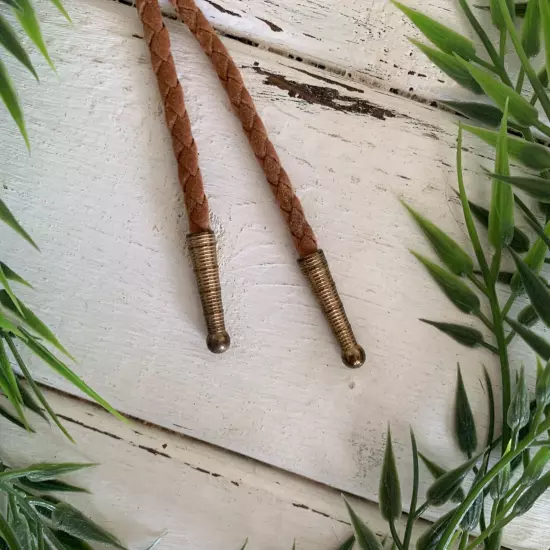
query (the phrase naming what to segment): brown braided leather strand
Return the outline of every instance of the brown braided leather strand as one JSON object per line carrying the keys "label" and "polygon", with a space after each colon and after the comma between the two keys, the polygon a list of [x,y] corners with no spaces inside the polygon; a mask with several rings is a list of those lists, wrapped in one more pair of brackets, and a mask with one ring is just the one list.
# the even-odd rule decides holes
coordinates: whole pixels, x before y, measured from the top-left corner
{"label": "brown braided leather strand", "polygon": [[213,28],[193,0],[171,0],[178,14],[196,38],[212,63],[240,120],[254,152],[263,169],[287,224],[292,234],[295,246],[301,257],[317,251],[317,242],[312,229],[307,221],[301,204],[281,163],[272,143],[269,139],[264,125],[258,114],[253,101],[244,83],[239,70]]}
{"label": "brown braided leather strand", "polygon": [[179,81],[171,51],[169,33],[163,22],[162,14],[157,0],[137,0],[137,9],[143,24],[145,39],[149,47],[153,69],[156,75],[160,92],[163,99],[166,122],[171,135],[174,152],[177,160],[179,180],[184,192],[184,198],[189,220],[189,227],[191,234],[210,229],[208,203],[204,190],[202,176],[200,171],[197,147],[192,134],[189,118],[185,107],[183,90]]}

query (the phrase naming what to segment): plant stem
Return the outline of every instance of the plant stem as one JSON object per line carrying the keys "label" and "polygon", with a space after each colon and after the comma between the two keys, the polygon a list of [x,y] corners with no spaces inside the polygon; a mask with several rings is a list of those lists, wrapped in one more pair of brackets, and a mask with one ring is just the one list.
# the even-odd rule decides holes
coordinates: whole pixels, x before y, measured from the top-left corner
{"label": "plant stem", "polygon": [[479,536],[468,546],[467,546],[466,550],[472,550],[478,546],[482,542],[492,534],[493,532],[502,530],[510,521],[514,518],[510,516],[497,524],[493,526],[489,526],[488,530],[484,532]]}
{"label": "plant stem", "polygon": [[[534,126],[540,131],[545,134],[545,135],[550,137],[550,127],[540,121],[537,121],[537,122]],[[533,140],[528,140],[531,141]]]}
{"label": "plant stem", "polygon": [[504,318],[508,313],[511,308],[517,297],[517,292],[513,291],[510,295],[503,309],[502,310],[502,317]]}
{"label": "plant stem", "polygon": [[472,59],[474,62],[492,72],[498,74],[496,75],[500,75],[500,70],[496,67],[490,63],[482,59],[475,55]]}
{"label": "plant stem", "polygon": [[520,95],[522,92],[525,76],[525,71],[523,67],[521,67],[520,70],[517,81],[516,86],[516,90]]}
{"label": "plant stem", "polygon": [[458,507],[448,524],[435,550],[446,550],[450,539],[464,516],[479,495],[498,474],[509,464],[526,449],[543,433],[550,428],[550,419],[547,418],[540,426],[538,430],[532,430],[513,451],[506,454],[471,488],[469,493],[464,500]]}
{"label": "plant stem", "polygon": [[414,520],[418,519],[430,506],[429,502],[426,501],[415,511],[414,516]]}
{"label": "plant stem", "polygon": [[463,531],[459,545],[458,550],[465,550],[469,537],[469,532],[465,531]]}
{"label": "plant stem", "polygon": [[484,325],[492,332],[494,332],[494,328],[493,325],[489,319],[479,310],[474,314],[484,323]]}
{"label": "plant stem", "polygon": [[468,274],[468,278],[483,294],[487,295],[487,289],[483,283],[472,273]]}
{"label": "plant stem", "polygon": [[499,355],[499,349],[494,346],[486,342],[482,342],[480,345],[486,349],[490,351],[496,355]]}
{"label": "plant stem", "polygon": [[522,479],[520,478],[509,490],[504,497],[504,500],[507,501],[517,490],[520,487]]}
{"label": "plant stem", "polygon": [[499,58],[502,64],[504,64],[504,62],[506,54],[506,45],[507,33],[506,28],[504,28],[500,30],[499,42]]}
{"label": "plant stem", "polygon": [[403,545],[396,530],[394,520],[390,518],[389,523],[390,531],[394,542],[399,550],[404,550]]}

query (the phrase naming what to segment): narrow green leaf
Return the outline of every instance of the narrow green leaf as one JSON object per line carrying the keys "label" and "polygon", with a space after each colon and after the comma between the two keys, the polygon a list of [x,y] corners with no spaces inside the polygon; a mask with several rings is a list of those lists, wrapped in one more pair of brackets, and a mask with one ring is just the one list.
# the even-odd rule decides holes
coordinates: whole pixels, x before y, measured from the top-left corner
{"label": "narrow green leaf", "polygon": [[[524,253],[528,251],[530,246],[529,237],[521,230],[515,226],[512,240],[509,245],[512,249],[519,253]],[[472,213],[475,217],[487,230],[489,226],[489,211],[483,207],[471,201],[468,201]],[[495,176],[492,173],[491,176]]]}
{"label": "narrow green leaf", "polygon": [[22,547],[19,542],[12,528],[2,513],[0,513],[0,535],[6,542],[8,544],[9,550],[29,550]]}
{"label": "narrow green leaf", "polygon": [[542,28],[542,32],[544,40],[545,46],[545,61],[547,72],[547,74],[550,73],[550,6],[546,0],[542,0],[539,5],[540,7],[540,13]]}
{"label": "narrow green leaf", "polygon": [[485,384],[487,390],[488,402],[488,416],[489,420],[487,433],[486,448],[491,448],[493,442],[495,427],[495,403],[493,387],[491,379],[486,367],[483,365]]}
{"label": "narrow green leaf", "polygon": [[19,511],[16,503],[14,497],[10,496],[10,509],[12,513],[12,519],[11,524],[15,534],[22,547],[27,550],[33,550],[34,546],[34,541],[31,533],[29,524],[24,514]]}
{"label": "narrow green leaf", "polygon": [[246,538],[244,543],[240,550],[245,550],[246,546],[247,548],[248,542],[248,538]]}
{"label": "narrow green leaf", "polygon": [[0,310],[0,328],[4,330],[12,333],[20,337],[23,337],[23,335],[16,325],[12,321],[6,317],[4,312]]}
{"label": "narrow green leaf", "polygon": [[479,310],[480,304],[478,296],[462,281],[456,276],[450,273],[421,255],[413,251],[411,252],[424,266],[443,292],[456,307],[465,313],[470,313]]}
{"label": "narrow green leaf", "polygon": [[29,333],[25,330],[22,331],[27,338],[22,342],[34,353],[50,366],[57,372],[76,387],[91,398],[116,417],[125,422],[126,419],[82,380],[67,366],[50,352],[50,351],[41,344]]}
{"label": "narrow green leaf", "polygon": [[73,23],[61,0],[50,0],[53,4],[60,12],[66,19],[69,23]]}
{"label": "narrow green leaf", "polygon": [[522,45],[526,54],[529,58],[535,57],[540,51],[541,17],[539,7],[539,0],[529,0],[526,7],[525,18],[522,25],[522,30],[521,39]]}
{"label": "narrow green leaf", "polygon": [[0,416],[4,417],[6,419],[19,427],[23,429],[26,429],[25,425],[16,417],[13,415],[7,410],[2,406],[0,404]]}
{"label": "narrow green leaf", "polygon": [[20,5],[19,5],[18,1],[14,0],[0,0],[0,2],[1,2],[11,7],[16,9],[20,9]]}
{"label": "narrow green leaf", "polygon": [[22,395],[20,391],[17,379],[5,350],[4,343],[2,339],[0,339],[0,369],[5,377],[10,387],[12,393],[15,397],[18,403],[22,404],[23,400]]}
{"label": "narrow green leaf", "polygon": [[18,387],[20,393],[22,397],[22,401],[23,405],[48,422],[48,419],[44,412],[40,407],[30,392],[24,386],[18,378],[17,381]]}
{"label": "narrow green leaf", "polygon": [[[515,5],[515,15],[520,18],[525,16],[528,2],[516,2]],[[490,10],[490,6],[480,5],[475,5],[476,8],[484,10]]]}
{"label": "narrow green leaf", "polygon": [[473,262],[469,255],[449,236],[430,221],[417,212],[411,207],[402,201],[403,206],[405,207],[423,232],[433,249],[440,259],[448,268],[452,272],[457,275],[470,274],[473,272]]}
{"label": "narrow green leaf", "polygon": [[467,347],[476,348],[485,343],[482,333],[478,330],[468,326],[450,323],[432,321],[425,319],[418,319],[421,321],[436,328],[457,342]]}
{"label": "narrow green leaf", "polygon": [[95,550],[88,543],[78,538],[63,532],[64,531],[54,531],[55,536],[64,549],[69,550]]}
{"label": "narrow green leaf", "polygon": [[509,489],[511,472],[510,465],[507,465],[494,479],[491,483],[489,487],[490,496],[493,500],[502,499],[507,493]]}
{"label": "narrow green leaf", "polygon": [[[411,448],[413,463],[413,482],[412,491],[409,509],[409,514],[413,514],[417,509],[420,478],[419,469],[419,454],[415,435],[411,426],[410,428]],[[404,540],[404,546],[408,548],[412,531],[414,520],[410,515],[407,522]]]}
{"label": "narrow green leaf", "polygon": [[533,307],[541,320],[548,326],[550,326],[550,291],[543,283],[537,274],[514,252],[510,251],[512,255],[521,279],[522,284],[525,289]]}
{"label": "narrow green leaf", "polygon": [[507,317],[506,321],[515,332],[543,359],[547,361],[550,360],[550,343],[540,336],[511,318]]}
{"label": "narrow green leaf", "polygon": [[[37,250],[40,250],[31,237],[19,223],[2,199],[0,199],[0,221],[2,221],[18,234],[30,244]],[[0,84],[1,87],[1,81]]]}
{"label": "narrow green leaf", "polygon": [[[466,532],[474,531],[478,526],[483,509],[484,495],[482,491],[472,504],[461,520],[460,525],[461,529]],[[477,473],[472,484],[474,485],[483,477],[484,473],[483,468],[480,468]]]}
{"label": "narrow green leaf", "polygon": [[[439,478],[449,472],[437,464],[430,460],[424,455],[419,452],[419,456],[435,480]],[[459,487],[456,492],[451,498],[451,501],[459,503],[463,501],[465,497],[465,493],[462,487]]]}
{"label": "narrow green leaf", "polygon": [[353,533],[349,538],[345,540],[343,544],[337,549],[339,550],[352,550],[353,547],[355,542],[355,536]]}
{"label": "narrow green leaf", "polygon": [[475,57],[475,46],[471,40],[457,33],[450,28],[445,26],[429,17],[418,11],[407,7],[396,0],[392,0],[393,4],[401,10],[424,35],[424,36],[444,52],[451,55],[455,53],[464,59],[468,60]]}
{"label": "narrow green leaf", "polygon": [[512,397],[507,413],[507,423],[512,431],[521,429],[528,424],[530,416],[530,401],[525,381],[524,368],[522,367],[520,372],[520,376],[513,396]]}
{"label": "narrow green leaf", "polygon": [[517,501],[512,510],[512,514],[515,516],[521,516],[530,510],[536,502],[546,491],[550,486],[550,472],[549,472],[532,484],[521,496]]}
{"label": "narrow green leaf", "polygon": [[472,469],[479,459],[479,454],[465,463],[436,479],[428,489],[427,494],[427,501],[434,506],[440,506],[449,501],[459,488],[466,476]]}
{"label": "narrow green leaf", "polygon": [[28,149],[30,150],[30,145],[21,107],[14,87],[3,61],[0,58],[0,96],[18,127]]}
{"label": "narrow green leaf", "polygon": [[525,486],[529,486],[538,480],[542,474],[546,466],[550,460],[550,448],[544,447],[540,448],[524,470],[523,474],[521,478],[521,483]]}
{"label": "narrow green leaf", "polygon": [[29,288],[33,289],[32,285],[23,278],[4,263],[0,261],[0,266],[6,278],[11,281],[19,283]]}
{"label": "narrow green leaf", "polygon": [[38,463],[25,468],[15,469],[9,469],[0,473],[0,481],[5,482],[25,477],[31,481],[38,482],[53,480],[61,476],[97,465],[92,463],[68,463]]}
{"label": "narrow green leaf", "polygon": [[116,537],[90,519],[77,509],[67,503],[63,502],[58,504],[52,516],[52,522],[55,528],[74,536],[92,542],[96,542],[110,545],[122,550],[126,549]]}
{"label": "narrow green leaf", "polygon": [[[513,89],[506,85],[492,76],[487,72],[481,69],[470,62],[465,61],[461,61],[464,68],[468,70],[471,75],[477,82],[489,98],[491,98],[504,112],[506,101],[509,101],[509,114],[519,125],[528,127],[538,122],[538,111],[529,102]],[[507,122],[503,125],[507,130]]]}
{"label": "narrow green leaf", "polygon": [[[18,300],[19,308],[25,324],[45,340],[54,346],[68,357],[74,360],[72,356],[65,348],[49,328],[40,320],[36,314],[21,301]],[[7,291],[5,292],[0,289],[0,303],[5,307],[15,312],[15,305],[11,296]]]}
{"label": "narrow green leaf", "polygon": [[[497,0],[490,0],[490,8],[492,21],[495,26],[500,30],[505,29],[505,24],[499,3]],[[515,15],[515,11],[514,0],[505,0],[510,14],[513,16]]]}
{"label": "narrow green leaf", "polygon": [[42,405],[54,422],[62,432],[70,441],[74,443],[74,439],[72,437],[62,424],[57,416],[47,401],[40,388],[36,383],[18,351],[14,343],[10,337],[7,337],[6,340],[14,357],[26,380]]}
{"label": "narrow green leaf", "polygon": [[[498,128],[502,119],[502,111],[496,106],[486,103],[466,101],[438,100],[438,102],[472,120],[483,125],[493,128]],[[458,62],[462,70],[465,71],[470,79],[474,80],[476,87],[481,89],[479,85],[464,68],[460,62]],[[457,61],[453,56],[453,61]]]}
{"label": "narrow green leaf", "polygon": [[539,319],[538,315],[534,307],[530,304],[522,309],[518,315],[517,321],[526,327],[530,328],[536,324]]}
{"label": "narrow green leaf", "polygon": [[499,174],[490,174],[493,178],[511,185],[525,192],[539,201],[546,203],[550,203],[550,180],[536,176],[511,176]]}
{"label": "narrow green leaf", "polygon": [[470,74],[468,70],[462,65],[460,61],[453,56],[440,50],[430,47],[410,37],[409,41],[413,44],[436,66],[458,84],[476,94],[480,94],[484,92],[477,82]]}
{"label": "narrow green leaf", "polygon": [[382,550],[382,547],[377,537],[368,527],[354,511],[345,497],[343,497],[351,522],[355,535],[355,539],[358,545],[361,550]]}
{"label": "narrow green leaf", "polygon": [[13,28],[5,18],[0,15],[0,44],[9,52],[32,73],[34,77],[38,80],[38,76],[27,53],[21,44],[18,37]]}
{"label": "narrow green leaf", "polygon": [[38,482],[32,481],[26,478],[20,478],[17,482],[26,489],[39,493],[46,492],[58,492],[85,493],[89,493],[88,490],[56,479]]}
{"label": "narrow green leaf", "polygon": [[550,403],[550,363],[549,361],[543,369],[538,356],[537,358],[537,371],[539,370],[539,365],[541,365],[541,370],[540,374],[537,372],[536,394],[536,402],[539,407],[544,407]]}
{"label": "narrow green leaf", "polygon": [[396,521],[401,515],[402,508],[400,484],[391,438],[391,432],[388,426],[385,452],[384,457],[379,488],[379,505],[382,517],[388,521]]}
{"label": "narrow green leaf", "polygon": [[475,451],[478,443],[475,422],[463,380],[459,363],[457,366],[457,387],[455,397],[455,434],[460,448],[470,459]]}
{"label": "narrow green leaf", "polygon": [[4,288],[10,299],[15,309],[23,316],[23,312],[20,305],[18,300],[10,286],[9,281],[3,271],[3,270],[0,264],[0,285]]}
{"label": "narrow green leaf", "polygon": [[[532,143],[518,137],[507,135],[507,142],[508,152],[511,157],[516,159],[526,166],[537,171],[542,171],[550,168],[550,149],[536,143]],[[462,125],[462,128],[470,133],[475,135],[490,145],[496,147],[499,134],[494,131],[474,126]]]}
{"label": "narrow green leaf", "polygon": [[33,6],[30,0],[18,0],[20,5],[20,9],[14,11],[15,14],[25,32],[34,43],[46,60],[52,69],[56,70],[50,57],[41,32],[40,25]]}
{"label": "narrow green leaf", "polygon": [[416,545],[416,550],[435,550],[456,510],[457,509],[453,509],[442,516],[425,531],[417,540]]}

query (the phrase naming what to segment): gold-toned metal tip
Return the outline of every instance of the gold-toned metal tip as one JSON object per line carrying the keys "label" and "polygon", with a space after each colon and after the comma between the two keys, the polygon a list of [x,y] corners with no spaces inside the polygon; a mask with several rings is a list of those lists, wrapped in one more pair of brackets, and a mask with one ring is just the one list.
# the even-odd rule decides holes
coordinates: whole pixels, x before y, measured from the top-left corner
{"label": "gold-toned metal tip", "polygon": [[357,368],[363,365],[365,361],[365,353],[362,347],[357,343],[328,266],[326,259],[321,249],[298,260],[299,266],[306,277],[323,310],[325,316],[342,350],[342,360],[345,365],[351,368]]}
{"label": "gold-toned metal tip", "polygon": [[210,230],[187,235],[187,242],[195,274],[208,333],[207,340],[207,348],[214,353],[224,353],[230,346],[230,338],[226,330],[225,325],[218,266],[215,235]]}

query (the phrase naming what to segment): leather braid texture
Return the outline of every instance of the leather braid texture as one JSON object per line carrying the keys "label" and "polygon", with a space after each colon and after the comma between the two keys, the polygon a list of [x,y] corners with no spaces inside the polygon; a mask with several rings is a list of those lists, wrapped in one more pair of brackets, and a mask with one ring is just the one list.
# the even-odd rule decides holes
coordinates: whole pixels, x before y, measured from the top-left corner
{"label": "leather braid texture", "polygon": [[197,147],[192,134],[190,121],[185,107],[183,89],[178,79],[173,57],[171,51],[169,33],[164,23],[161,11],[157,0],[137,0],[137,7],[144,29],[144,37],[150,50],[152,66],[157,78],[159,89],[163,100],[166,122],[172,137],[173,149],[177,160],[179,179],[184,192],[185,203],[188,215],[190,232],[194,233],[210,229],[208,203],[205,193],[199,163]]}
{"label": "leather braid texture", "polygon": [[[301,257],[318,251],[314,233],[305,217],[302,206],[293,189],[288,176],[268,136],[264,125],[257,112],[252,99],[244,84],[241,74],[219,37],[193,0],[171,0],[179,16],[188,27],[210,59],[223,85],[246,134],[256,157],[262,167],[293,238],[295,246]],[[157,76],[166,111],[166,119],[172,135],[174,149],[178,161],[180,178],[184,191],[192,232],[208,228],[208,208],[198,164],[198,157],[183,99],[183,94],[170,50],[170,44],[167,30],[163,23],[158,0],[137,0],[137,5],[145,30],[145,37],[150,49],[153,67]]]}

